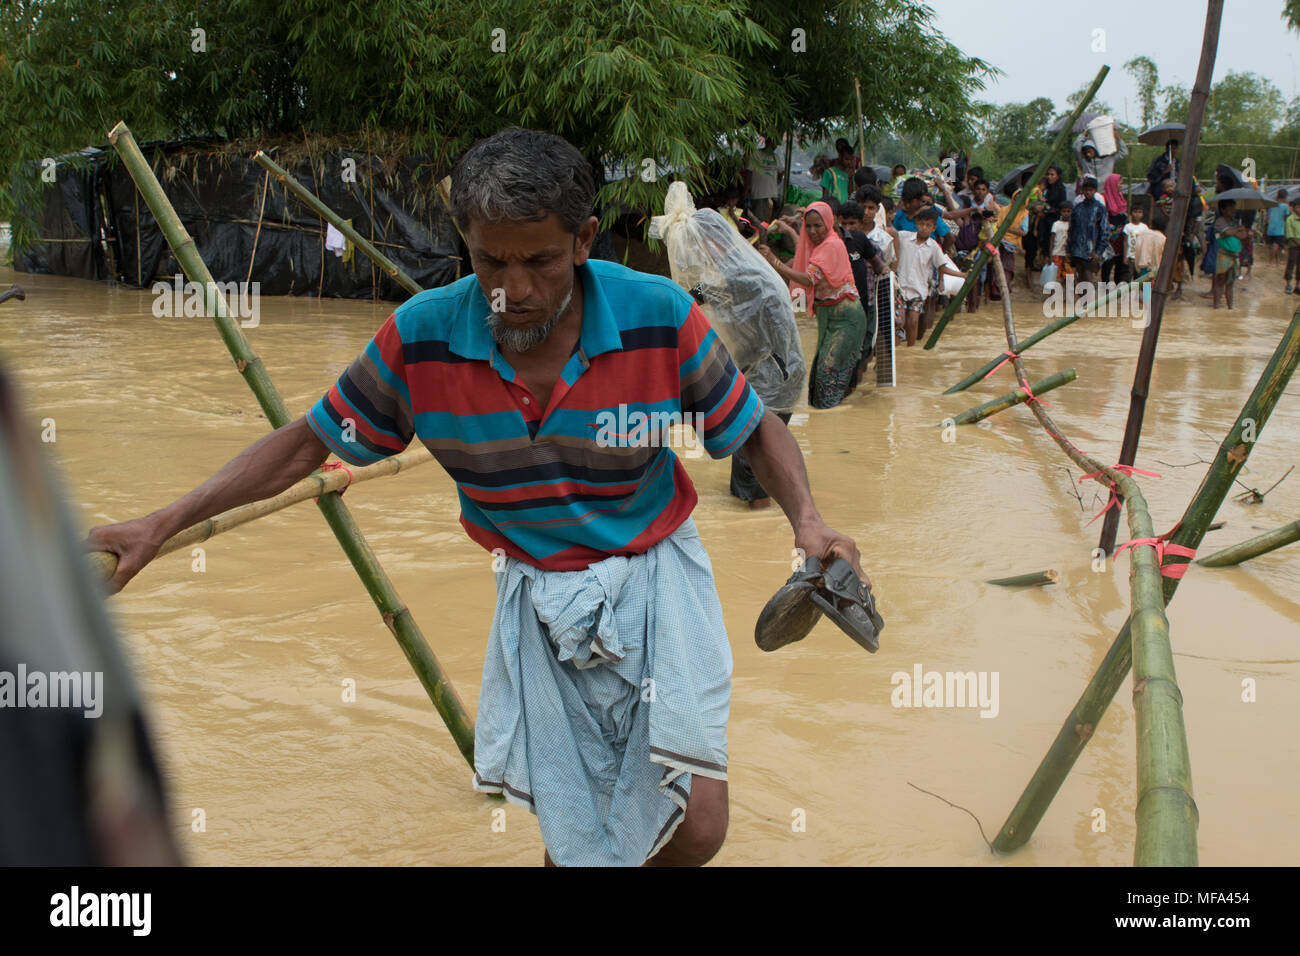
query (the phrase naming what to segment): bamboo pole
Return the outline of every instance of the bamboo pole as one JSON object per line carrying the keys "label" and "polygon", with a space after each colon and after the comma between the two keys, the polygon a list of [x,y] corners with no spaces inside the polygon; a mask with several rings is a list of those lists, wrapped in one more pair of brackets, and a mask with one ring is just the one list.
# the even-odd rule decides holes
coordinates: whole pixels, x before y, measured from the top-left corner
{"label": "bamboo pole", "polygon": [[[1134,700],[1137,726],[1138,776],[1136,865],[1196,865],[1198,815],[1191,794],[1190,763],[1182,714],[1182,699],[1174,671],[1162,582],[1161,562],[1152,542],[1134,546],[1130,562],[1131,646],[1134,674]],[[1153,542],[1155,537],[1148,508],[1136,482],[1123,472],[1102,466],[1071,443],[1037,401],[1029,407],[1042,426],[1073,462],[1092,472],[1095,480],[1122,490],[1130,532],[1134,541]],[[1017,343],[1009,290],[999,257],[994,259],[994,272],[1003,297],[1004,321],[1008,348],[1013,351]],[[1013,360],[1018,381],[1026,382],[1022,359],[1017,355]]]}
{"label": "bamboo pole", "polygon": [[[1128,282],[1119,284],[1105,296],[1095,302],[1091,308],[1077,311],[1058,319],[1019,342],[1016,348],[1007,350],[1021,354],[1051,335],[1067,327],[1080,319],[1088,316],[1099,307],[1133,291],[1133,289],[1139,287],[1148,275],[1147,269]],[[1004,353],[948,389],[942,394],[954,394],[965,390],[986,378],[1007,358]]]}
{"label": "bamboo pole", "polygon": [[[1015,390],[992,400],[963,412],[953,418],[952,423],[958,425],[971,424],[982,420],[1000,411],[1028,401],[1031,395],[1022,390]],[[1075,380],[1076,374],[1075,369],[1066,369],[1053,374],[1027,388],[1035,397]]]}
{"label": "bamboo pole", "polygon": [[[351,486],[380,477],[387,477],[432,460],[432,454],[422,446],[385,459],[375,464],[354,469],[336,468],[315,472],[274,497],[242,505],[202,521],[176,534],[163,543],[156,556],[160,556],[197,545],[215,536],[306,500],[333,492],[341,492]],[[97,580],[106,581],[116,572],[118,556],[111,552],[86,552],[93,573]]]}
{"label": "bamboo pole", "polygon": [[863,122],[863,113],[859,78],[855,75],[854,80],[857,111],[857,121],[859,132],[859,145],[860,161],[862,165],[866,165],[865,136]]}
{"label": "bamboo pole", "polygon": [[1050,584],[1055,584],[1059,582],[1059,572],[1052,569],[1004,578],[988,580],[988,584],[1008,587],[1031,586],[1040,586]]}
{"label": "bamboo pole", "polygon": [[256,251],[260,237],[260,231],[262,227],[266,197],[269,186],[270,174],[268,170],[264,175],[264,182],[259,209],[259,213],[252,250],[250,254],[250,259],[245,282],[251,282],[251,274],[254,264]]}
{"label": "bamboo pole", "polygon": [[985,245],[990,245],[995,249],[999,248],[1001,241],[1024,207],[1032,189],[1042,179],[1052,158],[1072,135],[1074,123],[1093,98],[1109,70],[1109,66],[1103,65],[1087,90],[1037,165],[1029,181],[1024,184],[1006,215],[987,244],[981,243],[976,257],[959,292],[948,304],[924,345],[924,349],[929,350],[935,347],[944,329],[958,309],[980,273],[988,263],[990,257]]}
{"label": "bamboo pole", "polygon": [[[474,729],[463,705],[411,615],[372,552],[338,493],[323,494],[317,503],[371,597],[442,718],[465,759],[473,766]],[[274,429],[289,423],[290,416],[282,398],[262,364],[231,317],[211,275],[125,123],[120,121],[108,134],[109,142],[116,148],[188,277],[205,289],[205,311],[212,318],[238,367]]]}
{"label": "bamboo pole", "polygon": [[1231,546],[1197,561],[1198,565],[1209,567],[1222,567],[1236,565],[1244,561],[1300,540],[1300,519],[1282,527]]}
{"label": "bamboo pole", "polygon": [[[992,844],[1000,852],[1012,851],[1028,841],[1128,673],[1132,664],[1131,615],[1113,642]],[[1171,537],[1171,542],[1195,550],[1250,454],[1260,434],[1300,361],[1300,308],[1296,309],[1290,324],[1225,439]],[[1176,591],[1180,578],[1163,578],[1163,593],[1166,607]],[[1256,441],[1244,440],[1250,434]]]}
{"label": "bamboo pole", "polygon": [[377,248],[280,166],[263,151],[258,150],[253,159],[268,170],[296,196],[319,216],[332,224],[349,239],[367,256],[381,267],[387,275],[412,294],[417,294],[423,290],[418,283],[403,271],[391,260],[379,252]]}
{"label": "bamboo pole", "polygon": [[[1131,391],[1129,412],[1118,462],[1130,466],[1136,457],[1163,313],[1176,263],[1182,252],[1181,248],[1190,200],[1194,190],[1194,173],[1198,143],[1215,62],[1224,0],[1208,0],[1200,59],[1191,95],[1184,140],[1182,162],[1167,231],[1172,240],[1166,243],[1152,293],[1150,312],[1140,348]],[[1118,513],[1108,513],[1104,519],[1098,547],[1109,555],[1115,546]]]}

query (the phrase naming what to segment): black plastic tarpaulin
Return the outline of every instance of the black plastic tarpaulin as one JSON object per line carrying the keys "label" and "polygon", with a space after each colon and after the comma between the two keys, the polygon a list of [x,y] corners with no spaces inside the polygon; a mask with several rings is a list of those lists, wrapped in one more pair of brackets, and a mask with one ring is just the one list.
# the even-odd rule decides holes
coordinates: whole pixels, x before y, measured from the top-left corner
{"label": "black plastic tarpaulin", "polygon": [[[52,166],[41,165],[41,207],[36,213],[37,228],[42,241],[24,250],[14,249],[14,267],[17,271],[65,275],[90,279],[105,279],[111,275],[100,240],[103,217],[98,196],[99,181],[104,171],[104,150],[97,148],[89,148],[78,153],[52,160]],[[54,181],[47,182],[45,177],[52,172]]]}
{"label": "black plastic tarpaulin", "polygon": [[[217,282],[260,282],[260,294],[323,296],[404,300],[409,295],[357,249],[349,258],[325,249],[326,224],[249,157],[237,153],[198,150],[181,143],[142,145],[168,197]],[[61,163],[38,216],[41,241],[14,253],[15,269],[101,279],[113,275],[124,283],[146,287],[156,281],[169,281],[181,271],[155,221],[126,170],[111,151],[84,151],[90,163],[78,170]],[[462,252],[458,235],[432,184],[444,173],[416,157],[401,162],[387,171],[379,159],[364,153],[336,152],[288,164],[287,170],[422,286],[430,289],[455,280],[461,272]]]}

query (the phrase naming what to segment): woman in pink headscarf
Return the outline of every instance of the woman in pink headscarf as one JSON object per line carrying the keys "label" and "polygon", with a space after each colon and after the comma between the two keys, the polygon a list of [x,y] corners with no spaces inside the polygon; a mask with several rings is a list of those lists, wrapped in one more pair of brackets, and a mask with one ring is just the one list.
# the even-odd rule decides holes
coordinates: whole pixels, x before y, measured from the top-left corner
{"label": "woman in pink headscarf", "polygon": [[867,317],[859,301],[859,293],[854,283],[851,262],[843,241],[835,231],[834,215],[826,201],[809,204],[804,214],[803,227],[798,235],[795,255],[790,265],[783,264],[765,245],[758,247],[763,256],[789,284],[797,309],[801,299],[818,323],[817,355],[810,364],[809,400],[812,407],[821,409],[835,407],[849,394],[854,371],[860,359],[867,332]]}
{"label": "woman in pink headscarf", "polygon": [[1102,191],[1110,225],[1110,236],[1109,243],[1112,255],[1103,262],[1100,275],[1102,282],[1110,281],[1123,282],[1127,277],[1127,270],[1125,266],[1125,238],[1124,227],[1128,224],[1127,205],[1121,191],[1121,176],[1117,173],[1111,173],[1105,180]]}

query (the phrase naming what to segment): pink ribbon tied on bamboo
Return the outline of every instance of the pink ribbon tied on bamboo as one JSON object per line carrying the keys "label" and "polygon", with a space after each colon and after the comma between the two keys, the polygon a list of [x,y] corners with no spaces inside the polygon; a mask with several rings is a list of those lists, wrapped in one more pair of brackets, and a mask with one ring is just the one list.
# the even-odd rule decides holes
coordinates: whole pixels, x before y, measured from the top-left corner
{"label": "pink ribbon tied on bamboo", "polygon": [[[340,461],[335,461],[321,466],[320,471],[325,472],[341,469],[347,472],[348,478],[347,484],[341,489],[337,493],[341,496],[354,481],[354,474],[350,468],[344,463]],[[312,499],[317,503],[319,500],[319,496]]]}
{"label": "pink ribbon tied on bamboo", "polygon": [[[1116,559],[1126,548],[1149,545],[1156,549],[1157,562],[1162,576],[1175,579],[1183,577],[1190,566],[1190,560],[1195,557],[1196,551],[1185,546],[1175,544],[1167,540],[1177,531],[1177,527],[1156,538],[1131,539],[1118,547],[1115,552]],[[1165,555],[1184,557],[1189,560],[1183,564],[1164,565]]]}
{"label": "pink ribbon tied on bamboo", "polygon": [[[1118,489],[1115,482],[1107,477],[1107,483],[1110,489],[1110,494],[1106,506],[1088,522],[1089,526],[1113,507],[1118,509],[1119,503]],[[1147,477],[1162,478],[1160,474],[1139,469],[1132,466],[1120,464],[1111,465],[1109,470],[1121,472],[1130,476],[1137,474]],[[1081,481],[1097,478],[1104,475],[1104,471],[1099,471],[1081,476]]]}

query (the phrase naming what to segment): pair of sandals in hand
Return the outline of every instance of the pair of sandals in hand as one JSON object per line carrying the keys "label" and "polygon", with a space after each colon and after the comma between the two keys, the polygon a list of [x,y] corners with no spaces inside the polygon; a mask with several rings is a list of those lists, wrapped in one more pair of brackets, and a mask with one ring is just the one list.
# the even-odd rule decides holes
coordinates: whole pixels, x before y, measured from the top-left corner
{"label": "pair of sandals in hand", "polygon": [[761,650],[771,651],[803,639],[824,614],[860,646],[874,654],[879,648],[878,634],[885,624],[876,610],[871,590],[860,582],[850,562],[838,556],[824,566],[818,557],[807,558],[802,569],[796,571],[763,609],[755,628],[755,641]]}

